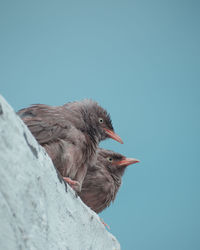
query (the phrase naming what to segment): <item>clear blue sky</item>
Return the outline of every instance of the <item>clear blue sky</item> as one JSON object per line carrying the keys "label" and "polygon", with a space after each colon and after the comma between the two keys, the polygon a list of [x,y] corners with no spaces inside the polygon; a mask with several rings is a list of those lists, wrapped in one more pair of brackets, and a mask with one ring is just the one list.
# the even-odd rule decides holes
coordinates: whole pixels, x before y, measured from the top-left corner
{"label": "clear blue sky", "polygon": [[96,100],[111,113],[115,129],[124,141],[124,146],[110,140],[103,142],[101,146],[141,160],[140,164],[130,166],[124,176],[122,186],[115,203],[100,215],[110,225],[111,231],[119,240],[123,250],[200,250],[200,90],[200,2],[195,0],[143,1],[120,1],[116,0],[86,1],[51,0],[37,1],[1,1],[0,5],[0,92],[16,110],[34,103],[41,103],[59,105],[69,101],[78,100],[88,97]]}

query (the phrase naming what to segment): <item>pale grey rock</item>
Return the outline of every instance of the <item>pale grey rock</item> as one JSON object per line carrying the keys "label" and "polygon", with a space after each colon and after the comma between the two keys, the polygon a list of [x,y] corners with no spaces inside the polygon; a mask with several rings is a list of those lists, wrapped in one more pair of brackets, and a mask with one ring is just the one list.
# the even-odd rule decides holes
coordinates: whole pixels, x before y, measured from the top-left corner
{"label": "pale grey rock", "polygon": [[64,183],[57,173],[50,159],[42,147],[40,147],[22,121],[4,99],[0,95],[0,249],[5,250],[106,250],[119,250],[120,246],[116,238],[107,231],[101,222],[98,215],[91,210],[77,197],[72,189]]}

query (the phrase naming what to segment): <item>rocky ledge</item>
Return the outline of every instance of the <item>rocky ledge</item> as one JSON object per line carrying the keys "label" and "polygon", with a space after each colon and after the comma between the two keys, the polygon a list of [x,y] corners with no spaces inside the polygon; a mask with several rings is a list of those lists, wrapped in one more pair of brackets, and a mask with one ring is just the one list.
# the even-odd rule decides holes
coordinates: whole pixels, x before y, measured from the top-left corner
{"label": "rocky ledge", "polygon": [[120,246],[116,238],[107,231],[101,222],[98,215],[86,206],[68,185],[65,184],[55,169],[51,160],[43,149],[36,141],[28,129],[5,100],[0,95],[0,195],[0,249],[7,250],[87,250],[120,250]]}

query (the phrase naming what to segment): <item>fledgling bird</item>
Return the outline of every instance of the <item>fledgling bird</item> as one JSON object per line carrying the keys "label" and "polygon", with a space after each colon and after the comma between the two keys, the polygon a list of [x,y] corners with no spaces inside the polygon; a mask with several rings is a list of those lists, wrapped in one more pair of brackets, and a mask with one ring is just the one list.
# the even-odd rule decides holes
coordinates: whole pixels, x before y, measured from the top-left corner
{"label": "fledgling bird", "polygon": [[121,139],[114,131],[110,117],[106,110],[101,107],[94,101],[86,99],[82,101],[67,103],[62,106],[50,106],[42,104],[37,104],[19,111],[18,114],[30,130],[40,145],[44,147],[46,151],[51,158],[55,166],[67,182],[78,192],[80,192],[87,169],[88,164],[93,162],[99,142],[107,138],[111,138],[121,143],[123,143]]}
{"label": "fledgling bird", "polygon": [[82,186],[82,190],[80,194],[80,197],[84,203],[97,213],[99,213],[103,210],[110,205],[110,203],[114,201],[117,193],[121,184],[121,180],[125,170],[128,165],[133,164],[139,162],[139,160],[132,158],[128,158],[118,153],[100,148],[97,148],[97,159],[94,163],[89,166]]}

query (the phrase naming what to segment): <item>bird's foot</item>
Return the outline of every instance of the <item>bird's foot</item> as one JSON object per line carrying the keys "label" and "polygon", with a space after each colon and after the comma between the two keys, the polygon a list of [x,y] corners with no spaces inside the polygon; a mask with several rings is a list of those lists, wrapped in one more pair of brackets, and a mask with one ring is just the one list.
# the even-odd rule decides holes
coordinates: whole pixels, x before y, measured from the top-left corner
{"label": "bird's foot", "polygon": [[74,185],[78,182],[76,181],[75,181],[68,177],[63,177],[64,180],[70,185]]}
{"label": "bird's foot", "polygon": [[110,231],[110,226],[104,222],[102,218],[100,218],[101,221],[103,225],[109,229]]}
{"label": "bird's foot", "polygon": [[80,193],[81,189],[81,186],[79,182],[77,181],[75,181],[68,177],[63,177],[64,180],[78,193]]}

